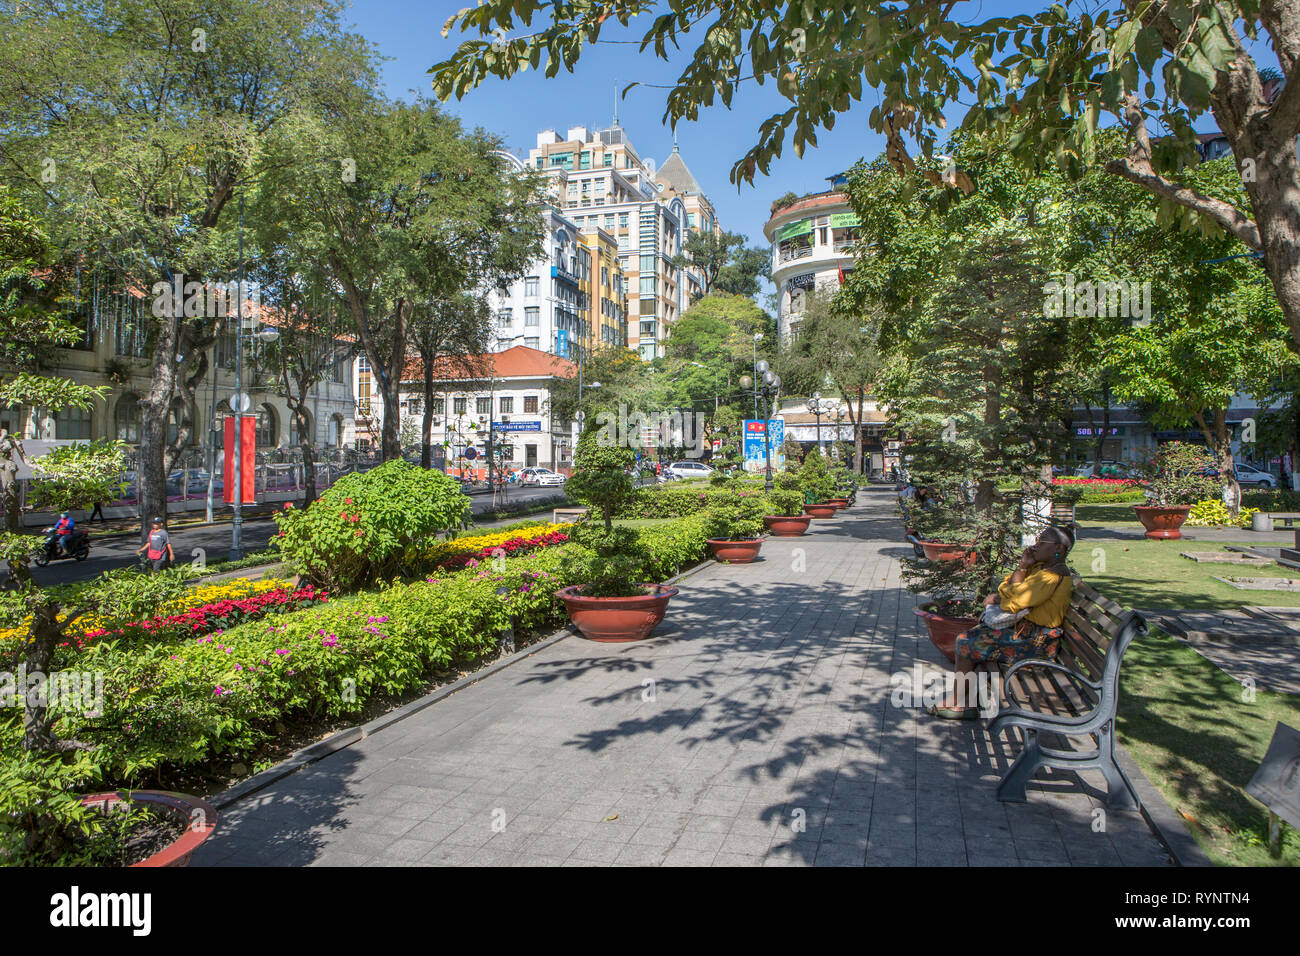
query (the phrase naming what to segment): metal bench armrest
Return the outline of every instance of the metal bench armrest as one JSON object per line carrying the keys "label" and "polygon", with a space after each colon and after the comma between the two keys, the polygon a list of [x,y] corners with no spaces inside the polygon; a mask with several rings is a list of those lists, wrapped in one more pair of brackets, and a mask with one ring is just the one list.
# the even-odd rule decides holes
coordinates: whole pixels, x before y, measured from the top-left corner
{"label": "metal bench armrest", "polygon": [[1079,673],[1056,662],[1037,659],[1028,659],[1015,663],[1006,673],[1004,680],[1008,680],[1018,671],[1023,668],[1032,666],[1041,667],[1061,672],[1073,680],[1079,682],[1095,691],[1101,691],[1101,684],[1090,680]]}

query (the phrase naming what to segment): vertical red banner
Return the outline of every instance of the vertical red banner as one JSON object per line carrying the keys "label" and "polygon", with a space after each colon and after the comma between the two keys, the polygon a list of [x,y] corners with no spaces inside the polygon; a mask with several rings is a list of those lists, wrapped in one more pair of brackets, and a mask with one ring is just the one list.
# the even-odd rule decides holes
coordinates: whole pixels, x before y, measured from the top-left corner
{"label": "vertical red banner", "polygon": [[[242,425],[240,482],[241,486],[241,503],[246,504],[255,502],[255,476],[256,418],[252,416],[241,416],[240,420]],[[234,503],[234,477],[235,445],[234,418],[228,416],[224,421],[224,434],[223,500],[227,503]]]}

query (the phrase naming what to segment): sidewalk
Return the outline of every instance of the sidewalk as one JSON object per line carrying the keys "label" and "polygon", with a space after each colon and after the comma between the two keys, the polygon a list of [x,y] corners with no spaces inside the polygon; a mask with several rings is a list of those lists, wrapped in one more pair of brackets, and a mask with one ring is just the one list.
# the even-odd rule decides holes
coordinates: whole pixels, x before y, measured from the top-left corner
{"label": "sidewalk", "polygon": [[911,611],[917,600],[901,587],[898,558],[907,553],[892,512],[892,490],[867,488],[849,514],[817,523],[803,539],[768,539],[760,562],[745,566],[711,565],[684,580],[660,630],[647,642],[620,646],[567,638],[224,809],[217,835],[195,855],[195,865],[1168,865],[1169,856],[1137,813],[1095,815],[1102,802],[1070,775],[1041,776],[1026,805],[998,803],[993,787],[1013,756],[978,724],[941,721],[890,703],[892,674],[942,662]]}

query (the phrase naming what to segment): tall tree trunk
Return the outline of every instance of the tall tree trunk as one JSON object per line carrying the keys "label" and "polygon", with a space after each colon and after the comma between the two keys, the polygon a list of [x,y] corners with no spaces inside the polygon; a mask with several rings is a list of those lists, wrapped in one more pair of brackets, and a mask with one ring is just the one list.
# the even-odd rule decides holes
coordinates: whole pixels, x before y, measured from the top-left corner
{"label": "tall tree trunk", "polygon": [[431,356],[422,352],[421,356],[423,367],[423,410],[421,430],[421,466],[426,469],[431,467],[431,440],[434,390],[433,383],[433,370]]}
{"label": "tall tree trunk", "polygon": [[150,522],[154,516],[167,518],[166,423],[175,389],[177,376],[176,347],[179,335],[180,317],[172,316],[161,321],[153,358],[150,386],[147,396],[140,400],[140,441],[137,466],[137,482],[141,521],[140,540],[142,544],[147,540]]}
{"label": "tall tree trunk", "polygon": [[16,534],[20,529],[20,517],[17,473],[21,451],[20,439],[14,435],[0,431],[0,508],[3,512],[5,530]]}
{"label": "tall tree trunk", "polygon": [[317,494],[315,468],[313,448],[305,406],[307,389],[303,389],[302,395],[295,400],[286,397],[291,413],[294,417],[295,425],[299,438],[299,446],[303,461],[304,492],[302,506],[307,507],[316,500]]}
{"label": "tall tree trunk", "polygon": [[1102,385],[1103,394],[1102,419],[1102,425],[1096,436],[1094,448],[1094,466],[1093,477],[1101,477],[1101,464],[1104,448],[1104,443],[1109,431],[1111,401],[1108,377],[1103,372]]}

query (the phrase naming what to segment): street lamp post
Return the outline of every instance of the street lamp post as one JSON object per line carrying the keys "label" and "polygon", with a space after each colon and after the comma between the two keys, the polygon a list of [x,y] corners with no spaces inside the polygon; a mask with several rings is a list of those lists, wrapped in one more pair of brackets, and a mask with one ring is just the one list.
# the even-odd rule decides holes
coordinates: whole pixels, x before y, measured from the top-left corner
{"label": "street lamp post", "polygon": [[[758,332],[753,334],[753,353],[754,381],[757,382],[760,374],[758,367],[757,352],[757,344],[763,337],[763,332]],[[758,393],[755,389],[754,398],[754,418],[758,419]]]}

